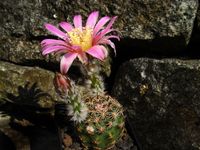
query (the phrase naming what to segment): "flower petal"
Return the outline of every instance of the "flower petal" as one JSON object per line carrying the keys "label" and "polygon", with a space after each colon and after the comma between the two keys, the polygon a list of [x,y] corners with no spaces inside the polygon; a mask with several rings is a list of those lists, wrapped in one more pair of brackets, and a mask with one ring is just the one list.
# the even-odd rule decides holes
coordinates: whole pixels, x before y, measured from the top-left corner
{"label": "flower petal", "polygon": [[87,64],[88,60],[88,59],[85,52],[79,52],[78,57],[81,62],[81,63],[86,64]]}
{"label": "flower petal", "polygon": [[105,36],[105,39],[115,38],[116,39],[119,41],[120,41],[120,37],[115,35],[111,35],[109,36]]}
{"label": "flower petal", "polygon": [[112,18],[106,28],[109,29],[110,29],[117,18],[117,16],[116,16]]}
{"label": "flower petal", "polygon": [[97,21],[99,14],[99,12],[97,11],[95,11],[91,13],[88,18],[86,24],[86,26],[93,28],[94,28],[95,25]]}
{"label": "flower petal", "polygon": [[102,28],[110,19],[110,17],[106,16],[102,18],[101,18],[96,25],[94,29],[94,35],[95,35],[99,32],[100,28],[101,30]]}
{"label": "flower petal", "polygon": [[53,34],[65,40],[68,38],[65,33],[60,30],[56,27],[50,24],[45,24],[45,28]]}
{"label": "flower petal", "polygon": [[82,19],[81,15],[77,15],[73,17],[75,18],[73,20],[75,28],[83,29],[82,28]]}
{"label": "flower petal", "polygon": [[63,56],[62,57],[60,64],[60,70],[62,74],[63,74],[67,73],[72,63],[77,56],[77,53],[68,53]]}
{"label": "flower petal", "polygon": [[63,50],[67,50],[68,49],[64,46],[46,46],[48,47],[44,47],[42,50],[42,55],[46,55],[50,53],[59,51]]}
{"label": "flower petal", "polygon": [[108,40],[102,40],[101,44],[107,44],[111,46],[111,48],[113,48],[115,55],[116,57],[116,50],[115,45],[112,41]]}
{"label": "flower petal", "polygon": [[65,31],[69,32],[73,29],[75,28],[69,23],[65,22],[61,22],[60,24],[59,22],[60,27],[64,29]]}
{"label": "flower petal", "polygon": [[93,38],[93,45],[97,45],[98,44],[100,40],[104,39],[106,36],[105,35],[113,31],[117,31],[116,30],[111,28],[112,29],[105,29],[100,32],[94,37]]}
{"label": "flower petal", "polygon": [[42,46],[51,45],[67,45],[67,43],[61,40],[51,39],[44,39],[41,43]]}
{"label": "flower petal", "polygon": [[100,46],[94,46],[87,51],[86,52],[92,56],[100,60],[102,60],[106,57],[105,48],[106,47]]}
{"label": "flower petal", "polygon": [[94,37],[97,39],[95,41],[97,42],[99,40],[104,36],[109,33],[113,31],[114,31],[116,30],[111,28],[114,22],[117,18],[117,16],[116,16],[112,18],[109,23],[104,30],[103,29],[97,37]]}
{"label": "flower petal", "polygon": [[[95,45],[104,44],[108,44],[107,40],[112,39],[110,38],[114,38],[118,40],[119,41],[120,41],[120,37],[116,35],[111,35],[109,36],[105,36],[99,40],[99,41],[95,43]],[[95,40],[96,40],[96,39],[95,38]]]}

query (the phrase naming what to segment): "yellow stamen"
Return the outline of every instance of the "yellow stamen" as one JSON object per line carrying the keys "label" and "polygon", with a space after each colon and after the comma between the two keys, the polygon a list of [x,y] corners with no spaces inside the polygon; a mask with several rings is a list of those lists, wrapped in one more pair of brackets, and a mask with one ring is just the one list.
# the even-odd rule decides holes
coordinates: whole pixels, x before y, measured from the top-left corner
{"label": "yellow stamen", "polygon": [[81,47],[83,51],[87,51],[88,49],[92,47],[92,32],[93,30],[91,28],[87,27],[83,27],[82,30],[78,28],[73,29],[72,31],[68,32],[69,38],[70,36],[70,41],[72,45],[76,45]]}

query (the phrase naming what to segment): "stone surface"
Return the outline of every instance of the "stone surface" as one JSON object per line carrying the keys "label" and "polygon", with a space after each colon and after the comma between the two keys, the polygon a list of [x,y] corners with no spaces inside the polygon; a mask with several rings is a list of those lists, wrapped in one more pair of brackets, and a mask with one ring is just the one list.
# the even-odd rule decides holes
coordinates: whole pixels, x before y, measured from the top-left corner
{"label": "stone surface", "polygon": [[[12,129],[8,126],[7,126],[3,128],[0,128],[0,133],[4,133],[7,138],[12,139],[10,140],[14,143],[16,150],[30,150],[30,142],[27,136],[24,135],[20,132]],[[4,139],[0,134],[0,139],[5,142],[1,143],[4,144],[8,141],[4,141],[5,136]],[[6,150],[6,146],[5,148],[0,149],[2,150]]]}
{"label": "stone surface", "polygon": [[200,91],[199,93],[200,85],[200,60],[190,60],[164,59],[160,60],[144,58],[129,60],[121,66],[118,72],[113,89],[113,94],[124,106],[127,111],[127,115],[129,119],[129,123],[132,128],[137,139],[143,150],[147,150],[151,149],[155,150],[159,149],[166,150],[195,150],[200,149]]}
{"label": "stone surface", "polygon": [[[79,0],[77,1],[65,0],[67,1],[60,0],[56,1],[52,0],[44,0],[40,1],[36,0],[28,0],[22,1],[14,0],[0,1],[0,18],[2,18],[0,22],[1,37],[0,38],[0,59],[11,61],[17,63],[21,63],[25,64],[34,63],[34,60],[40,61],[45,59],[41,55],[40,50],[39,41],[50,36],[50,33],[44,30],[43,25],[46,22],[56,24],[63,20],[72,21],[72,16],[81,13],[85,19],[90,12],[96,10],[100,11],[101,16],[107,15],[112,16],[117,15],[118,19],[114,26],[122,33],[123,40],[126,45],[130,46],[130,42],[126,43],[126,38],[131,39],[136,39],[135,43],[140,47],[152,42],[147,40],[153,40],[153,49],[166,50],[174,49],[174,45],[176,45],[177,49],[181,49],[185,46],[189,39],[192,31],[193,23],[198,5],[198,0],[172,0],[162,1],[140,0],[135,0],[103,1],[94,0],[84,1]],[[148,42],[143,45],[143,40]],[[46,58],[46,62],[52,59]]]}
{"label": "stone surface", "polygon": [[[37,101],[44,107],[52,107],[53,101],[57,99],[57,95],[56,95],[53,83],[54,73],[51,72],[37,67],[25,67],[1,61],[0,62],[0,99],[4,98],[8,98],[7,95],[11,94],[15,96],[26,96],[26,93],[29,97],[37,97],[38,93],[33,93],[38,89],[50,95],[50,96],[45,95],[41,95],[41,97],[39,97],[40,101]],[[36,84],[36,86],[33,85]]]}

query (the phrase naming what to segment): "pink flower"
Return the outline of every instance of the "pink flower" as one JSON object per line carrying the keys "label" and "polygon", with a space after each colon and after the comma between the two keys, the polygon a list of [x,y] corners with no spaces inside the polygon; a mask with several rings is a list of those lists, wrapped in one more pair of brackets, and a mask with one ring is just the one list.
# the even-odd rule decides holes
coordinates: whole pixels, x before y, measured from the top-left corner
{"label": "pink flower", "polygon": [[81,15],[78,15],[74,16],[73,23],[74,21],[74,26],[67,22],[62,22],[58,25],[64,30],[62,31],[56,27],[50,24],[45,24],[45,28],[53,34],[59,37],[60,39],[61,40],[51,39],[46,39],[41,42],[42,48],[42,55],[46,55],[50,53],[63,54],[61,59],[60,66],[61,73],[67,73],[68,70],[74,60],[78,57],[79,60],[83,63],[87,63],[88,60],[87,57],[88,54],[100,60],[104,60],[104,58],[106,58],[108,53],[106,47],[105,49],[105,45],[110,45],[114,50],[115,52],[115,47],[114,43],[109,39],[114,38],[115,38],[119,40],[119,37],[115,35],[107,35],[111,32],[115,30],[112,27],[113,24],[117,17],[116,16],[112,18],[111,18],[107,16],[103,17],[97,22],[98,16],[99,16],[99,12],[95,11],[90,14],[88,18],[85,26],[82,26],[82,19]]}

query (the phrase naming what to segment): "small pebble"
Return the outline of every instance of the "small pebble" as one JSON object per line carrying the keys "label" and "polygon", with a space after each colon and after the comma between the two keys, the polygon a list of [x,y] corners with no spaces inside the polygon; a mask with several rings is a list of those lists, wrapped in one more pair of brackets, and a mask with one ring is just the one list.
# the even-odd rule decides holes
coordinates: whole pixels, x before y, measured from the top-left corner
{"label": "small pebble", "polygon": [[65,134],[63,139],[63,143],[65,147],[70,147],[72,145],[73,141],[71,137],[72,136],[70,136],[67,134]]}

